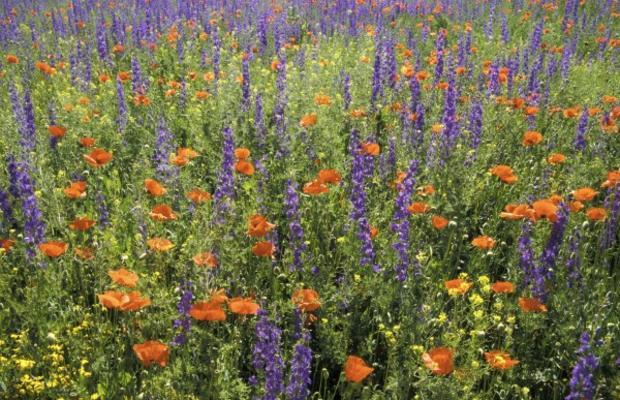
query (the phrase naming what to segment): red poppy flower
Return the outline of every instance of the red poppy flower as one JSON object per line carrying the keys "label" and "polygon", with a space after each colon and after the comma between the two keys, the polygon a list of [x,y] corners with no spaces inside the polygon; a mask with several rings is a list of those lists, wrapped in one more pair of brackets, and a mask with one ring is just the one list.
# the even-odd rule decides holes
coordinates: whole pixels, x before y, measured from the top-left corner
{"label": "red poppy flower", "polygon": [[132,348],[140,362],[144,367],[148,367],[154,363],[164,367],[167,365],[169,357],[169,350],[167,345],[159,341],[147,341],[140,344],[135,344]]}
{"label": "red poppy flower", "polygon": [[494,350],[489,352],[485,352],[485,360],[492,368],[502,370],[507,370],[512,368],[519,363],[519,361],[511,358],[510,354],[506,352],[498,350]]}
{"label": "red poppy flower", "polygon": [[63,242],[57,241],[50,241],[43,243],[39,244],[38,249],[44,254],[49,257],[54,258],[58,257],[65,253],[68,248],[68,244]]}
{"label": "red poppy flower", "polygon": [[112,154],[103,149],[95,149],[88,154],[83,155],[84,160],[91,166],[94,168],[99,168],[105,165],[111,161],[113,157]]}
{"label": "red poppy flower", "polygon": [[315,290],[311,289],[298,289],[293,293],[292,298],[292,302],[298,306],[298,308],[304,312],[313,312],[320,308],[321,304],[319,300],[319,294]]}
{"label": "red poppy flower", "polygon": [[345,376],[347,381],[356,383],[360,383],[370,375],[374,370],[374,368],[369,367],[362,358],[356,356],[350,355],[347,359],[344,366],[344,370]]}
{"label": "red poppy flower", "polygon": [[543,304],[537,299],[533,298],[525,298],[521,297],[523,298],[519,298],[518,303],[522,311],[527,312],[538,312],[543,313],[547,312],[547,307]]}
{"label": "red poppy flower", "polygon": [[444,347],[437,347],[423,354],[422,357],[425,367],[431,370],[434,375],[442,376],[449,375],[454,369],[453,361],[454,353],[452,349]]}
{"label": "red poppy flower", "polygon": [[260,310],[260,306],[251,298],[245,298],[237,297],[232,299],[228,301],[228,306],[231,312],[241,315],[256,315],[259,310]]}
{"label": "red poppy flower", "polygon": [[217,258],[213,253],[209,252],[204,252],[202,253],[196,254],[192,259],[193,261],[196,266],[207,266],[211,268],[215,268],[218,266],[218,262]]}
{"label": "red poppy flower", "polygon": [[47,127],[51,137],[60,138],[64,137],[67,131],[67,128],[63,126],[57,125],[51,125]]}
{"label": "red poppy flower", "polygon": [[145,179],[144,181],[144,185],[145,189],[150,195],[154,197],[158,197],[163,196],[166,192],[167,191],[163,185],[162,185],[157,181],[153,179]]}
{"label": "red poppy flower", "polygon": [[117,270],[109,270],[108,273],[113,282],[119,285],[131,288],[133,288],[137,285],[138,279],[138,275],[124,268],[120,268]]}
{"label": "red poppy flower", "polygon": [[513,283],[505,281],[497,281],[497,282],[492,283],[491,288],[494,293],[500,294],[510,294],[515,292],[515,287]]}
{"label": "red poppy flower", "polygon": [[267,241],[263,241],[255,244],[252,248],[252,253],[257,256],[262,257],[270,257],[274,254],[275,250],[274,246],[271,242]]}

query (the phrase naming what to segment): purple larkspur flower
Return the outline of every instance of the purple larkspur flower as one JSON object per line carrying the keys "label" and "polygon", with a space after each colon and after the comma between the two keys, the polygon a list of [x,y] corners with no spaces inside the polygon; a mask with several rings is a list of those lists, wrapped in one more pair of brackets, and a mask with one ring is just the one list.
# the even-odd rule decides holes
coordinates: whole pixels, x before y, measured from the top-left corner
{"label": "purple larkspur flower", "polygon": [[186,343],[188,333],[191,327],[191,319],[189,314],[192,304],[193,297],[192,286],[192,282],[184,279],[179,286],[179,290],[181,294],[177,307],[178,317],[173,322],[173,327],[179,331],[171,343],[174,346],[180,346]]}
{"label": "purple larkspur flower", "polygon": [[290,372],[288,384],[285,391],[287,400],[305,400],[310,394],[311,375],[312,351],[308,344],[310,337],[309,333],[305,333],[300,341],[295,345],[291,362]]}
{"label": "purple larkspur flower", "polygon": [[534,279],[533,283],[532,292],[534,296],[543,302],[547,302],[548,294],[547,282],[555,276],[555,268],[560,249],[563,241],[564,235],[569,219],[569,210],[567,204],[563,202],[559,206],[556,216],[556,220],[553,224],[549,238],[540,256],[538,266],[534,269],[533,274]]}
{"label": "purple larkspur flower", "polygon": [[347,72],[344,76],[343,87],[343,93],[344,109],[346,112],[349,108],[352,100],[351,91],[351,80],[350,76]]}
{"label": "purple larkspur flower", "polygon": [[576,151],[581,151],[585,150],[587,143],[586,145],[585,135],[587,128],[589,116],[587,107],[585,108],[582,113],[579,119],[574,140],[573,145]]}
{"label": "purple larkspur flower", "polygon": [[118,129],[122,133],[125,131],[128,120],[127,109],[127,105],[125,97],[124,89],[122,81],[117,76],[116,85],[117,103],[117,107],[118,113],[116,121]]}
{"label": "purple larkspur flower", "polygon": [[409,213],[407,209],[412,195],[416,180],[415,176],[418,166],[418,161],[414,160],[410,163],[409,168],[403,181],[398,188],[398,192],[395,203],[395,209],[391,225],[391,229],[397,236],[397,240],[392,246],[396,251],[399,259],[395,269],[395,278],[399,281],[403,282],[407,279],[410,262],[410,247],[409,238],[410,232]]}
{"label": "purple larkspur flower", "polygon": [[366,213],[366,202],[365,183],[367,164],[372,163],[372,157],[364,155],[361,151],[354,150],[354,154],[353,163],[351,171],[351,179],[350,200],[352,207],[350,214],[350,218],[357,226],[357,236],[361,243],[361,254],[360,263],[362,266],[371,265],[374,272],[378,272],[380,268],[376,261],[376,256],[370,232],[371,228]]}
{"label": "purple larkspur flower", "polygon": [[157,130],[157,135],[154,154],[152,159],[156,178],[163,181],[169,180],[172,174],[172,167],[169,162],[169,157],[174,151],[174,137],[172,133],[166,126],[165,120],[162,118],[159,122]]}
{"label": "purple larkspur flower", "polygon": [[106,203],[106,198],[102,191],[98,191],[95,197],[95,200],[97,207],[99,215],[98,222],[99,226],[103,229],[107,227],[111,224],[110,219],[109,221],[110,213],[108,207]]}
{"label": "purple larkspur flower", "polygon": [[587,332],[583,332],[580,338],[580,346],[577,352],[579,358],[574,366],[571,374],[571,378],[569,382],[570,393],[565,398],[565,400],[593,400],[597,388],[594,381],[594,372],[598,369],[600,362],[598,358],[593,354],[590,342],[590,336]]}
{"label": "purple larkspur flower", "polygon": [[262,308],[258,313],[259,317],[255,329],[255,334],[256,338],[253,349],[253,366],[258,374],[264,376],[265,382],[263,400],[276,400],[283,391],[284,387],[283,378],[284,363],[280,351],[280,347],[281,329],[274,323],[269,320],[267,312]]}
{"label": "purple larkspur flower", "polygon": [[0,189],[0,212],[2,213],[3,221],[2,226],[1,224],[2,229],[6,229],[13,224],[14,220],[13,219],[13,214],[11,204],[9,199],[9,195],[5,190]]}

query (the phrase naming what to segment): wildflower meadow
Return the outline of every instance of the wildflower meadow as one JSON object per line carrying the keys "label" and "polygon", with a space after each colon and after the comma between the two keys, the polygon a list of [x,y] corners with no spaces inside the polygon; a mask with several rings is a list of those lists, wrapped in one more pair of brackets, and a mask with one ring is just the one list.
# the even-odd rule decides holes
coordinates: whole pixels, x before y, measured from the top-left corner
{"label": "wildflower meadow", "polygon": [[620,0],[0,0],[0,399],[401,400],[620,400]]}

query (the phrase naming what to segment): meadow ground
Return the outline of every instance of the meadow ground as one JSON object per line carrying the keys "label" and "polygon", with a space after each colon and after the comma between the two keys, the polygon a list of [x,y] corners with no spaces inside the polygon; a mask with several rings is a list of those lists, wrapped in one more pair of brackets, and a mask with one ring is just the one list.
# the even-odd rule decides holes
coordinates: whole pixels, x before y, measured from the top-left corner
{"label": "meadow ground", "polygon": [[76,0],[32,2],[1,0],[0,13],[0,399],[480,399],[620,399],[620,28],[619,0],[272,0]]}

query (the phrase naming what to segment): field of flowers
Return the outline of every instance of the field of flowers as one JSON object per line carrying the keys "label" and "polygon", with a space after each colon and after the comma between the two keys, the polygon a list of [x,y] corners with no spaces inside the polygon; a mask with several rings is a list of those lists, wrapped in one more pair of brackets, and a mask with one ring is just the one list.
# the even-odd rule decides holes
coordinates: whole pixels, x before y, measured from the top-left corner
{"label": "field of flowers", "polygon": [[37,1],[0,0],[0,399],[434,399],[620,400],[620,2],[616,0],[62,0]]}

